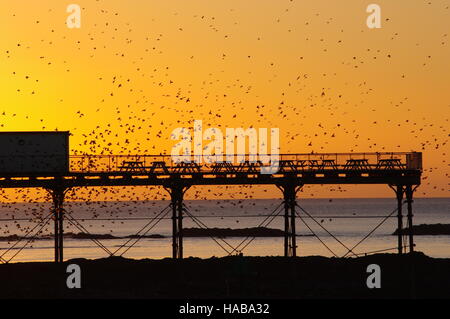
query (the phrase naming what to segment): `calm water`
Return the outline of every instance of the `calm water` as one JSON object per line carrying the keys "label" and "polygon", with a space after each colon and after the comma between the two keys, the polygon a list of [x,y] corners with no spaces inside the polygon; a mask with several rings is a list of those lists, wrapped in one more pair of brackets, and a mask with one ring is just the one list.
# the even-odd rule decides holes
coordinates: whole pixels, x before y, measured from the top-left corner
{"label": "calm water", "polygon": [[[392,199],[306,199],[298,201],[300,205],[325,228],[348,247],[353,247],[388,215],[396,208],[396,201]],[[167,206],[168,202],[157,201],[147,202],[119,202],[67,203],[66,209],[75,218],[92,234],[110,234],[116,236],[125,236],[135,234],[163,209]],[[189,212],[209,227],[232,228],[256,227],[280,204],[280,200],[210,200],[206,201],[186,201]],[[49,205],[40,203],[4,205],[0,209],[0,236],[23,235],[28,228],[36,225],[36,221],[23,220],[38,215],[45,216],[49,211]],[[169,212],[148,234],[160,234],[169,237],[161,239],[142,239],[124,253],[123,257],[136,258],[163,258],[171,256],[171,221]],[[450,223],[450,197],[437,199],[416,199],[414,203],[414,224]],[[390,235],[396,230],[397,218],[390,218],[354,250],[358,254],[397,247],[397,237]],[[25,242],[21,242],[2,257],[8,259],[18,252],[13,261],[46,261],[53,260],[53,240],[37,240],[19,252]],[[221,247],[209,238],[184,238],[184,256],[208,257],[228,255]],[[65,239],[65,259],[78,258],[96,258],[107,257],[107,253],[90,240]],[[432,257],[450,257],[450,236],[415,236],[416,249]],[[283,238],[255,238],[243,251],[244,255],[256,255],[267,256],[283,254]],[[302,236],[297,238],[299,256],[313,255],[334,256],[317,238],[311,236]],[[342,256],[348,251],[304,213],[300,212],[305,221],[336,255]],[[127,239],[99,240],[111,251],[117,250]],[[297,218],[297,234],[306,235],[312,234],[301,220]],[[266,227],[283,229],[283,218],[277,217]],[[235,248],[245,238],[225,238],[227,243]],[[15,242],[0,241],[0,255]],[[184,221],[184,227],[199,227],[187,215]],[[65,232],[81,232],[77,228],[65,221]],[[51,220],[40,236],[51,235],[53,227]],[[340,217],[367,217],[377,216],[373,218],[337,218]],[[120,255],[128,247],[124,247],[116,254]],[[230,250],[226,243],[220,243]],[[15,221],[6,220],[14,217]]]}

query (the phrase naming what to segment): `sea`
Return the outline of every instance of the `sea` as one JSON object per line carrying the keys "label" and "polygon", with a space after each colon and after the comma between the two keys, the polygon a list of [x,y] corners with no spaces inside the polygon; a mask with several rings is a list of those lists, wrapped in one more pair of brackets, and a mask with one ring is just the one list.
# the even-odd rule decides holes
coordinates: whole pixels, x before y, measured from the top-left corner
{"label": "sea", "polygon": [[[172,257],[172,222],[169,201],[116,201],[92,202],[65,202],[66,217],[64,223],[64,233],[89,233],[93,238],[76,239],[65,237],[64,242],[64,259],[84,258],[93,259],[108,257],[112,254],[135,259],[162,259]],[[397,236],[392,235],[397,227],[396,199],[380,198],[359,199],[300,199],[298,203],[296,225],[297,256],[346,256],[351,257],[379,252],[397,253]],[[2,203],[0,209],[0,255],[2,261],[17,262],[54,261],[53,219],[45,219],[50,213],[51,207],[49,203]],[[183,222],[183,228],[222,228],[241,229],[259,226],[284,230],[284,209],[280,199],[233,199],[229,200],[186,200]],[[282,256],[284,252],[284,237],[231,237],[221,238],[199,237],[184,237],[183,242],[183,257],[211,258],[237,254],[247,256]],[[413,204],[413,224],[450,224],[450,198],[416,198]],[[450,236],[438,235],[415,235],[414,240],[414,249],[434,258],[450,258]],[[406,217],[406,203],[403,207],[403,213]],[[146,234],[145,239],[134,236]],[[403,225],[407,222],[404,216]]]}

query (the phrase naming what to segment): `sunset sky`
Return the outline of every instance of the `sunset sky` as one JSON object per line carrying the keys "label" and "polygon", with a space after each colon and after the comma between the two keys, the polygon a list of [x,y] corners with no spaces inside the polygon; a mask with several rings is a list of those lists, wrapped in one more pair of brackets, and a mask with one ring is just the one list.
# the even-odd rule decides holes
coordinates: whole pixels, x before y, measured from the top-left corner
{"label": "sunset sky", "polygon": [[[202,120],[205,127],[279,128],[281,153],[338,152],[422,151],[424,161],[424,180],[416,196],[427,197],[448,196],[449,183],[448,142],[450,95],[450,2],[431,0],[364,1],[237,0],[220,1],[84,0],[63,1],[59,0],[20,1],[0,0],[0,131],[67,130],[71,132],[71,153],[108,154],[144,153],[149,154],[169,153],[175,142],[170,139],[171,131],[178,127],[191,127],[194,120]],[[315,197],[363,197],[394,196],[388,187],[349,187],[345,193],[330,193],[327,187],[312,188]],[[381,29],[368,29],[366,7],[372,3],[380,4],[382,25]],[[81,5],[81,28],[70,29],[66,26],[67,6],[72,3]],[[265,192],[255,191],[262,197],[280,197],[274,187]]]}

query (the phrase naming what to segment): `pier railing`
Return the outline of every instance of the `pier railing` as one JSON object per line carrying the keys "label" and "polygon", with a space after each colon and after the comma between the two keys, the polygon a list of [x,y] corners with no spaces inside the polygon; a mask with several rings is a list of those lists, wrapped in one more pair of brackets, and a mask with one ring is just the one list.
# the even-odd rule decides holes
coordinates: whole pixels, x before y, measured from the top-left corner
{"label": "pier railing", "polygon": [[[269,155],[263,156],[258,156],[250,154],[240,155],[234,155],[232,159],[225,156],[205,155],[180,156],[175,160],[171,155],[135,155],[70,155],[70,172],[94,173],[103,172],[129,172],[149,174],[198,173],[220,173],[259,172],[259,167],[271,165]],[[422,154],[418,152],[385,152],[383,153],[319,153],[297,154],[280,154],[273,164],[278,165],[278,172],[313,171],[360,171],[383,170],[422,170]]]}

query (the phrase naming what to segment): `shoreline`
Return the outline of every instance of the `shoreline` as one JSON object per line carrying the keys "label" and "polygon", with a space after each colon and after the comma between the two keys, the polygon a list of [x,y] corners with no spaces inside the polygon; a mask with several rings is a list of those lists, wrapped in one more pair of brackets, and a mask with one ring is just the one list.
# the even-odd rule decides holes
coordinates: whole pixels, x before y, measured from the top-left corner
{"label": "shoreline", "polygon": [[[191,238],[215,237],[219,238],[236,237],[271,237],[275,238],[280,237],[284,237],[284,231],[279,229],[264,227],[236,228],[220,228],[216,227],[207,229],[199,228],[183,228],[183,236]],[[76,233],[68,232],[63,234],[65,239],[87,240],[96,239],[108,240],[113,239],[130,239],[139,237],[143,238],[158,239],[169,238],[172,237],[159,234],[153,234],[140,236],[135,234],[124,236],[116,236],[109,234],[97,234],[80,232]],[[427,224],[413,225],[413,234],[417,236],[442,236],[450,235],[450,224],[439,224]],[[0,236],[0,242],[11,242],[26,239],[16,234],[6,236]],[[44,235],[46,236],[35,237],[33,240],[53,240],[53,235]],[[297,234],[297,237],[309,237],[314,236],[313,234]],[[399,232],[397,228],[390,236],[397,236]],[[404,228],[401,234],[408,235],[408,229]]]}
{"label": "shoreline", "polygon": [[[436,236],[441,235],[450,235],[450,224],[443,224],[439,223],[437,224],[427,224],[413,225],[412,229],[413,235],[419,235],[417,236],[426,235]],[[402,234],[407,235],[408,233],[408,229],[404,228],[401,232]],[[397,235],[399,234],[399,230],[397,228],[396,231],[391,235]]]}
{"label": "shoreline", "polygon": [[[234,237],[284,237],[284,230],[264,227],[255,227],[238,229],[224,228],[216,228],[203,229],[201,228],[183,228],[183,237],[215,237],[219,238]],[[142,238],[153,238],[157,239],[166,238],[170,238],[172,237],[159,234],[153,234],[140,236],[135,234],[124,236],[116,236],[109,234],[94,234],[81,232],[77,233],[69,232],[64,234],[64,239],[75,239],[79,240],[100,239],[104,240],[115,239],[128,239],[141,237]],[[0,242],[5,241],[11,242],[26,239],[15,234],[12,235],[0,237]],[[53,240],[54,238],[52,234],[39,237],[35,237],[34,240]],[[315,236],[311,234],[305,235],[297,234],[297,237],[308,237]]]}

